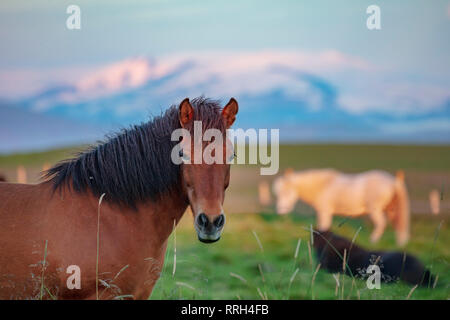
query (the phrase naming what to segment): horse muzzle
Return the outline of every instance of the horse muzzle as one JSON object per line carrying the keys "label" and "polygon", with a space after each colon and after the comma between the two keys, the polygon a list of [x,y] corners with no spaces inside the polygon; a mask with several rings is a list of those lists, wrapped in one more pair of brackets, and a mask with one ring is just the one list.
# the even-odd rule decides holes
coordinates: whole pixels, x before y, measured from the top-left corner
{"label": "horse muzzle", "polygon": [[225,223],[225,214],[215,215],[207,215],[204,213],[200,213],[195,220],[195,228],[198,235],[198,239],[202,242],[207,243],[211,243],[215,242],[219,240]]}

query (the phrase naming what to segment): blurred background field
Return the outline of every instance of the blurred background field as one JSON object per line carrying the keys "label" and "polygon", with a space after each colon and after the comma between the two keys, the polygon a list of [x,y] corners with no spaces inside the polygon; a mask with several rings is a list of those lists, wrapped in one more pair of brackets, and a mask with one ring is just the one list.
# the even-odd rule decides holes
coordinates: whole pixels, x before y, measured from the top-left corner
{"label": "blurred background field", "polygon": [[[386,170],[392,173],[400,169],[405,171],[408,190],[411,198],[413,213],[426,213],[430,212],[428,196],[431,189],[437,189],[443,196],[441,203],[441,210],[444,214],[450,211],[450,200],[444,196],[449,187],[450,169],[450,146],[444,145],[385,145],[329,144],[286,144],[280,146],[280,175],[286,167],[298,170],[313,168],[334,168],[348,173],[376,169]],[[260,212],[263,208],[258,204],[258,182],[265,181],[271,183],[276,176],[261,176],[259,171],[260,165],[233,165],[232,182],[227,192],[225,207],[228,213]],[[37,183],[43,166],[50,166],[61,160],[73,157],[78,152],[83,150],[84,146],[79,146],[32,153],[21,153],[5,155],[0,155],[0,172],[6,176],[9,181],[17,181],[17,167],[22,166],[26,169],[28,182]],[[309,209],[300,205],[302,211]],[[248,157],[248,148],[246,152]]]}
{"label": "blurred background field", "polygon": [[[191,215],[188,211],[169,240],[164,269],[151,298],[156,299],[313,299],[406,299],[410,293],[413,286],[402,284],[382,285],[381,290],[368,290],[363,280],[352,281],[350,277],[340,277],[340,285],[337,290],[334,276],[319,269],[315,275],[316,261],[313,253],[309,254],[310,233],[308,229],[315,221],[314,211],[305,204],[298,203],[293,213],[286,216],[275,215],[273,205],[263,206],[258,203],[258,183],[264,180],[270,182],[277,176],[260,176],[258,165],[234,165],[232,169],[232,180],[226,195],[225,204],[227,223],[221,241],[207,246],[197,240]],[[450,147],[435,145],[420,146],[408,145],[293,144],[280,146],[280,175],[288,166],[298,170],[309,168],[330,167],[347,172],[357,172],[373,169],[383,169],[393,173],[399,169],[404,169],[412,207],[411,240],[404,250],[419,257],[439,278],[435,289],[416,288],[410,295],[410,299],[450,299],[450,256],[448,227],[450,203],[448,198],[450,171]],[[51,165],[60,160],[70,157],[83,147],[75,147],[36,153],[0,155],[0,172],[11,181],[16,181],[17,167],[22,166],[26,169],[28,182],[38,182],[39,173],[44,165]],[[380,242],[375,245],[370,244],[368,237],[373,227],[367,218],[347,220],[342,218],[334,218],[332,230],[351,239],[361,226],[356,243],[370,249],[397,250],[392,228],[388,227]],[[437,189],[441,197],[441,211],[439,215],[431,215],[428,196],[431,189]],[[297,259],[294,257],[300,239]],[[176,267],[174,272],[175,246],[176,250]]]}

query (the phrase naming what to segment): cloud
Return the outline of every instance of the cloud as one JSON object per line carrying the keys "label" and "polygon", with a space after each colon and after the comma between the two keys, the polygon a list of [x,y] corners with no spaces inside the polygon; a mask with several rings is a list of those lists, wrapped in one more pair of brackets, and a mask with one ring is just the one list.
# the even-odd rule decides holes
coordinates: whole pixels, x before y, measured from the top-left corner
{"label": "cloud", "polygon": [[368,112],[373,112],[389,114],[398,116],[405,115],[412,115],[425,114],[439,110],[444,108],[450,99],[450,91],[448,86],[442,85],[431,85],[427,83],[406,83],[404,82],[390,83],[381,80],[369,86],[362,88],[357,91],[353,89],[350,93],[341,93],[338,99],[339,105],[345,110],[351,113],[360,114]]}
{"label": "cloud", "polygon": [[137,87],[144,84],[152,75],[152,71],[148,60],[141,58],[135,59],[128,59],[95,71],[79,80],[76,84],[77,89],[79,90],[80,94],[92,92],[92,91],[108,93],[127,88]]}
{"label": "cloud", "polygon": [[4,99],[16,100],[35,95],[50,88],[52,88],[67,84],[73,84],[85,75],[92,71],[92,66],[70,66],[72,67],[56,68],[49,68],[45,69],[33,68],[7,69],[1,70],[0,75],[0,97]]}

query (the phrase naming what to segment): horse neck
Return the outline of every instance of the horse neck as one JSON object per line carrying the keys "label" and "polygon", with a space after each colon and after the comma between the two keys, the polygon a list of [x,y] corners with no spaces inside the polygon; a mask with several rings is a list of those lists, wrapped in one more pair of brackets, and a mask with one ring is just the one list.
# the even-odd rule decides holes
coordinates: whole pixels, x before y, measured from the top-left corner
{"label": "horse neck", "polygon": [[[178,192],[172,192],[164,194],[157,201],[148,201],[138,204],[136,208],[119,207],[106,202],[101,205],[101,224],[105,226],[109,226],[114,234],[116,241],[124,243],[147,254],[151,256],[156,256],[164,249],[168,239],[176,224],[179,222],[187,208],[188,204],[186,193]],[[98,200],[91,196],[91,204],[94,209],[93,212],[97,213]],[[118,239],[123,236],[122,240]]]}
{"label": "horse neck", "polygon": [[161,199],[155,202],[145,204],[138,206],[138,214],[141,218],[140,221],[149,227],[149,229],[153,230],[158,237],[158,241],[164,242],[167,240],[173,230],[174,226],[176,226],[182,217],[188,206],[187,196],[184,194],[169,193],[161,197]]}

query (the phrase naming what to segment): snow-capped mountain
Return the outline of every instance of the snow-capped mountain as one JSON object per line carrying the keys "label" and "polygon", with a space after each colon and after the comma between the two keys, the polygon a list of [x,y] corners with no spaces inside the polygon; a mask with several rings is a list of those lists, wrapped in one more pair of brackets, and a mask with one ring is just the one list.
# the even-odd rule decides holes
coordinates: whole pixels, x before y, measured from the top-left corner
{"label": "snow-capped mountain", "polygon": [[[14,136],[18,134],[15,129],[22,120],[14,111],[68,121],[95,128],[95,132],[143,121],[187,97],[205,96],[226,101],[233,96],[239,101],[240,109],[236,127],[280,128],[281,139],[304,141],[326,140],[331,141],[416,141],[450,142],[450,91],[447,87],[418,82],[410,83],[397,75],[387,78],[385,72],[363,60],[334,51],[326,51],[317,53],[293,51],[262,51],[242,53],[197,53],[168,56],[158,59],[140,57],[128,59],[86,71],[77,79],[50,86],[35,94],[12,101],[16,107],[0,107],[2,114],[0,124],[8,123],[8,130],[2,129],[2,135]],[[2,141],[0,151],[8,150]],[[55,128],[40,128],[51,132]],[[67,133],[67,141],[74,135]],[[25,148],[29,145],[17,143]],[[65,134],[60,133],[63,142]]]}

